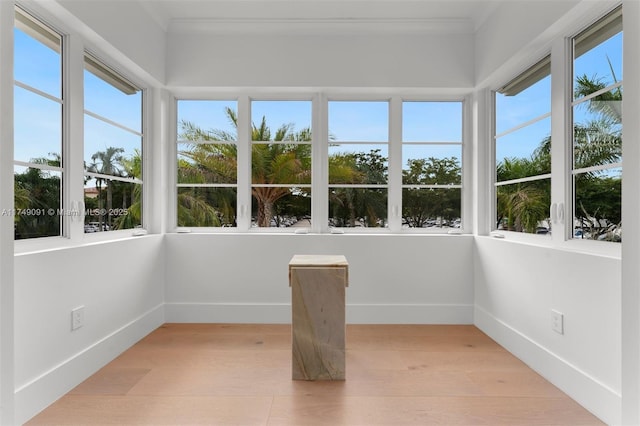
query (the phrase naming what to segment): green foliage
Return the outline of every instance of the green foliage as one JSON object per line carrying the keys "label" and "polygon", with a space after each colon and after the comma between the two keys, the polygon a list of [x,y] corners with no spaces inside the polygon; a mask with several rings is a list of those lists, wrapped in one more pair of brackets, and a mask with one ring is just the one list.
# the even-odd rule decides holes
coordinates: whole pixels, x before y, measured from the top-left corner
{"label": "green foliage", "polygon": [[[421,228],[431,224],[442,225],[444,220],[452,220],[460,217],[461,194],[458,188],[405,188],[402,195],[403,205],[403,217],[409,227]],[[403,184],[408,185],[459,185],[461,181],[461,168],[456,157],[438,159],[440,158],[429,157],[425,159],[408,159],[407,164],[408,168],[403,171]]]}
{"label": "green foliage", "polygon": [[[292,188],[299,193],[306,193],[303,189],[294,186],[311,183],[311,144],[297,143],[311,141],[311,129],[307,128],[295,131],[293,124],[283,124],[273,134],[264,116],[260,123],[252,125],[252,141],[265,143],[252,143],[252,185],[282,185],[277,187],[252,186],[252,194],[257,203],[255,212],[258,226],[268,227],[285,202],[278,203],[283,199],[293,197]],[[181,121],[181,139],[195,142],[179,153],[183,158],[178,161],[179,183],[236,183],[237,169],[237,146],[232,143],[196,143],[206,141],[234,142],[237,135],[218,130],[206,131],[187,121]],[[230,210],[235,203],[235,198],[208,200],[202,198],[202,194],[190,193],[189,197],[200,197],[198,201],[191,199],[181,200],[187,193],[179,191],[178,198],[178,218],[185,217],[184,226],[191,221],[186,219],[193,209],[205,209],[206,211],[193,212],[192,217],[208,218],[213,216],[228,217],[222,210]],[[231,124],[237,129],[237,114],[231,109],[226,107],[225,112]],[[220,222],[221,224],[230,223],[228,219]],[[223,195],[226,191],[215,191]],[[190,226],[208,226],[195,224]]]}
{"label": "green foliage", "polygon": [[[47,171],[36,168],[27,168],[24,172],[14,174],[14,205],[16,210],[15,219],[15,238],[20,239],[51,236],[59,236],[61,231],[58,213],[60,206],[61,182],[58,176]],[[56,166],[60,165],[59,156],[52,159],[36,159],[31,162],[39,164],[45,164]],[[51,214],[49,209],[53,209],[55,213]]]}

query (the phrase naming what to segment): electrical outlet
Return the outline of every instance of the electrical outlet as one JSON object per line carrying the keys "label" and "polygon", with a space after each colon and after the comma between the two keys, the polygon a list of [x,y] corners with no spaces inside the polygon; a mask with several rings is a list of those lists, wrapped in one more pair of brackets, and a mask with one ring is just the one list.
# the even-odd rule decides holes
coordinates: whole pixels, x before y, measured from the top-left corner
{"label": "electrical outlet", "polygon": [[564,315],[560,312],[553,310],[551,310],[552,316],[551,320],[552,324],[552,329],[556,332],[560,334],[564,334]]}
{"label": "electrical outlet", "polygon": [[84,306],[79,306],[71,311],[71,331],[76,330],[84,325]]}

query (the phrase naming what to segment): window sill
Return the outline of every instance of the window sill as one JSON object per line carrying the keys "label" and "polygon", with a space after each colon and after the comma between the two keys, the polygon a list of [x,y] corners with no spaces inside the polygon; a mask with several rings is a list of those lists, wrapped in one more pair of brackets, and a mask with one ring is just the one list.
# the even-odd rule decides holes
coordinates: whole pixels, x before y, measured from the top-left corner
{"label": "window sill", "polygon": [[20,240],[14,241],[14,255],[18,256],[53,251],[99,244],[116,242],[139,238],[143,238],[147,235],[133,235],[133,230],[129,229],[130,230],[113,231],[90,234],[85,234],[77,239],[72,239],[64,237],[48,237]]}
{"label": "window sill", "polygon": [[484,236],[478,236],[478,238],[494,239],[512,243],[515,243],[570,252],[588,254],[617,259],[621,259],[622,247],[622,243],[605,242],[601,241],[572,239],[563,241],[554,241],[550,235],[541,235],[529,234],[507,231],[493,231],[490,235]]}

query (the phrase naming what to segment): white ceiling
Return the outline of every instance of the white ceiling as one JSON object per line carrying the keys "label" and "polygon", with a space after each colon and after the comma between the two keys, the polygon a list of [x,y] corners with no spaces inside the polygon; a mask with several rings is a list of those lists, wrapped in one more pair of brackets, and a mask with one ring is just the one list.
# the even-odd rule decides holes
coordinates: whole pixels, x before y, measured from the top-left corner
{"label": "white ceiling", "polygon": [[487,18],[503,0],[138,0],[144,8],[166,31],[252,31],[306,29],[334,30],[339,29],[378,31],[400,31],[473,32],[478,29]]}

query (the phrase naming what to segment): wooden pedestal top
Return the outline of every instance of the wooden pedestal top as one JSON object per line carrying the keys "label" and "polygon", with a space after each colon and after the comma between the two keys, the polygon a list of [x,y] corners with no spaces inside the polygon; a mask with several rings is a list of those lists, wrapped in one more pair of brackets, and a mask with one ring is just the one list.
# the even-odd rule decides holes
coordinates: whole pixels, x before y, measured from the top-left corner
{"label": "wooden pedestal top", "polygon": [[289,267],[348,267],[348,263],[344,255],[294,255],[289,263]]}

